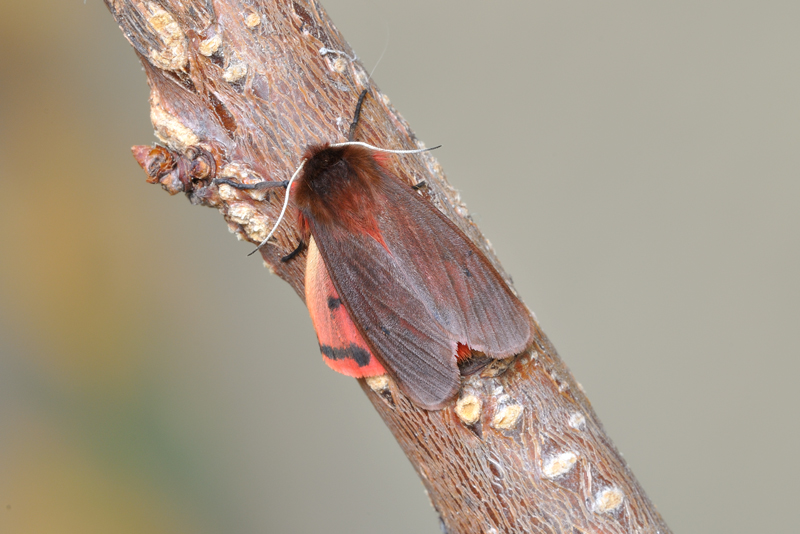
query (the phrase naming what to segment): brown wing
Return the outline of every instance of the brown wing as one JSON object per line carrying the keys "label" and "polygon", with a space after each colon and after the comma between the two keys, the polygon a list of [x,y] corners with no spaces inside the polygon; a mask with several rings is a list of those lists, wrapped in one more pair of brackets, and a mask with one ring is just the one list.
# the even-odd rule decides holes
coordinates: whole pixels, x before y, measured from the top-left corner
{"label": "brown wing", "polygon": [[305,281],[306,302],[318,339],[323,359],[328,366],[340,373],[357,378],[382,375],[386,372],[379,362],[374,358],[367,344],[350,318],[338,295],[312,237],[308,246]]}
{"label": "brown wing", "polygon": [[461,343],[492,358],[505,358],[521,352],[530,345],[533,335],[533,325],[527,309],[511,292],[501,277],[484,256],[452,222],[410,188],[388,175],[383,175],[374,211],[383,243],[365,233],[339,232],[327,225],[317,225],[309,218],[309,226],[334,285],[352,319],[375,354],[409,397],[422,406],[433,409],[440,408],[457,393],[460,383],[456,358],[457,344]]}

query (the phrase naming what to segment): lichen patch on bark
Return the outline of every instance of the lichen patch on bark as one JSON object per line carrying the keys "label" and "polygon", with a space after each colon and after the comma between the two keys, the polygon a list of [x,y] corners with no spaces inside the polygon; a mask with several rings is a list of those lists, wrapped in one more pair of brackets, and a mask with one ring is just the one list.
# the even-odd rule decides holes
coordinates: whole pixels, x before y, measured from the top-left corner
{"label": "lichen patch on bark", "polygon": [[567,451],[546,459],[543,466],[542,471],[545,477],[550,478],[555,478],[570,471],[578,460],[578,456],[573,452]]}
{"label": "lichen patch on bark", "polygon": [[191,129],[186,126],[176,117],[168,113],[162,106],[158,93],[154,91],[151,94],[151,121],[154,127],[156,136],[166,145],[178,151],[182,151],[189,147],[200,143],[200,139]]}
{"label": "lichen patch on bark", "polygon": [[160,48],[150,48],[148,56],[151,62],[158,67],[167,70],[174,71],[183,70],[188,63],[187,46],[186,36],[174,17],[157,3],[149,2],[137,2],[133,5],[141,12],[154,32],[158,37],[162,45]]}
{"label": "lichen patch on bark", "polygon": [[219,49],[222,43],[222,35],[219,33],[202,41],[201,41],[199,45],[198,50],[202,55],[209,57],[216,53]]}
{"label": "lichen patch on bark", "polygon": [[516,404],[511,404],[507,405],[503,405],[496,411],[492,420],[492,426],[497,429],[505,430],[509,430],[515,427],[523,412],[523,406]]}
{"label": "lichen patch on bark", "polygon": [[469,394],[461,397],[457,401],[454,409],[456,414],[463,423],[468,426],[473,425],[480,420],[482,408],[482,401],[475,395]]}
{"label": "lichen patch on bark", "polygon": [[621,506],[624,501],[624,494],[619,488],[614,487],[601,490],[595,495],[594,504],[594,510],[599,513],[605,513],[612,512]]}

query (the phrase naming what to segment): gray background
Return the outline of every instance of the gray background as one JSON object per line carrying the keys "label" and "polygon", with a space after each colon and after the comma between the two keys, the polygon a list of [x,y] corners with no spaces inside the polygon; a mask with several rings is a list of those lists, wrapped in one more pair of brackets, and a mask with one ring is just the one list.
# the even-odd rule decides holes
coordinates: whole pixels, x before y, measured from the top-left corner
{"label": "gray background", "polygon": [[[444,144],[436,155],[560,353],[589,395],[607,430],[675,532],[794,532],[800,436],[797,394],[800,242],[800,104],[800,5],[796,2],[372,2],[339,0],[324,4],[368,68],[372,67],[391,36],[374,78],[427,144]],[[220,216],[147,184],[128,147],[152,142],[145,81],[134,55],[101,2],[10,0],[0,21],[0,159],[4,201],[0,220],[0,532],[437,533],[439,527],[418,479],[354,381],[337,375],[322,365],[306,310],[287,285],[271,275],[229,234]]]}

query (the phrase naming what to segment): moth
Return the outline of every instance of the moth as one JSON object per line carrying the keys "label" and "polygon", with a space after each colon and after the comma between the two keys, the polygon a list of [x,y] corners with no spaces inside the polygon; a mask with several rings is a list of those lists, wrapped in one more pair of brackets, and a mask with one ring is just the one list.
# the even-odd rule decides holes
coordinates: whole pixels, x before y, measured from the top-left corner
{"label": "moth", "polygon": [[[282,185],[288,188],[281,218],[290,200],[297,212],[301,238],[300,246],[283,260],[292,261],[306,247],[305,297],[324,361],[335,371],[357,378],[388,374],[414,404],[430,410],[440,409],[453,399],[460,388],[460,364],[476,356],[498,360],[524,352],[533,342],[534,326],[530,314],[486,257],[459,228],[409,184],[397,178],[381,164],[380,152],[420,152],[416,151],[391,151],[352,141],[366,91],[359,98],[348,142],[308,146],[300,167],[288,182],[266,182],[263,187]],[[237,187],[242,186],[228,180],[216,180]]]}

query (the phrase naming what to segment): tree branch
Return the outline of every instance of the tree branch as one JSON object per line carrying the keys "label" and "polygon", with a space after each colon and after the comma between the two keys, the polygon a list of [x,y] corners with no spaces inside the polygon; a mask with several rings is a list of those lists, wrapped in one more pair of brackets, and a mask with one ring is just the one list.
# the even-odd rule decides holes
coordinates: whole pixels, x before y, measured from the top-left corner
{"label": "tree branch", "polygon": [[[239,182],[279,181],[290,177],[307,145],[345,140],[357,95],[367,87],[373,97],[365,102],[358,139],[386,148],[416,148],[421,146],[408,125],[377,88],[319,4],[313,1],[161,0],[105,0],[109,8],[142,61],[151,89],[151,119],[163,147],[134,147],[134,156],[148,174],[148,182],[159,183],[172,194],[184,192],[192,203],[218,208],[238,237],[259,244],[275,222],[283,196],[256,190],[244,191],[210,183],[216,178],[231,178]],[[361,381],[363,389],[400,444],[423,481],[448,533],[524,532],[670,532],[605,433],[588,400],[538,326],[535,347],[528,354],[492,364],[478,374],[465,379],[458,403],[436,412],[414,407],[386,376]],[[426,180],[425,196],[456,223],[500,269],[498,262],[431,154],[413,158],[390,157],[386,163],[394,174],[415,183]],[[267,266],[303,296],[304,261],[279,262],[296,248],[299,235],[293,224],[284,224],[261,253]]]}

